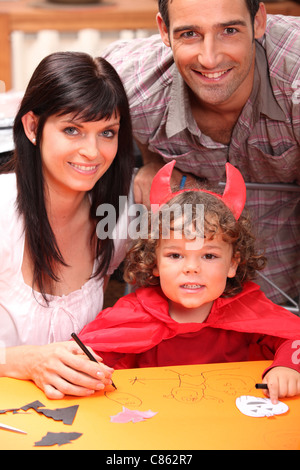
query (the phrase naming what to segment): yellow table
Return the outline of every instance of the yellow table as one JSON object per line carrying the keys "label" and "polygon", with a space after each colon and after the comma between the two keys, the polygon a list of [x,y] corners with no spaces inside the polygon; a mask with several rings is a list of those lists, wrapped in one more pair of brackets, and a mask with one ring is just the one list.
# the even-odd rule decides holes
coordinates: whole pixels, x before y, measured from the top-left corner
{"label": "yellow table", "polygon": [[[300,397],[281,400],[290,407],[287,414],[269,418],[254,418],[245,416],[236,408],[235,399],[242,395],[263,396],[262,392],[255,389],[255,383],[261,381],[261,372],[268,366],[269,362],[251,362],[247,363],[234,363],[123,370],[114,372],[114,381],[117,386],[117,391],[99,392],[89,398],[68,398],[64,400],[54,401],[46,399],[43,393],[31,382],[0,378],[0,410],[21,407],[36,400],[41,402],[48,408],[52,409],[80,405],[72,425],[67,425],[53,420],[32,410],[24,411],[17,414],[10,412],[0,415],[0,422],[27,431],[27,435],[18,434],[0,429],[0,449],[63,449],[67,450],[84,449],[98,449],[113,450],[116,456],[118,450],[172,450],[223,449],[300,449]],[[41,440],[49,432],[80,432],[82,436],[68,444],[50,447],[34,447],[34,443]],[[142,422],[112,423],[110,417],[122,412],[123,406],[131,410],[152,411],[158,413],[153,417]]]}

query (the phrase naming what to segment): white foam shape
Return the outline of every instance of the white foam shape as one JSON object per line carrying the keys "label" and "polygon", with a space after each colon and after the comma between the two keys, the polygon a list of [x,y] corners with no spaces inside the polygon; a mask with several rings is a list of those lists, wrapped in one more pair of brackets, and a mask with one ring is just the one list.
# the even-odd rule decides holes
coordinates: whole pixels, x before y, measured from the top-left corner
{"label": "white foam shape", "polygon": [[241,396],[236,399],[236,406],[244,415],[252,417],[269,417],[286,413],[290,408],[284,403],[279,401],[277,404],[273,404],[269,398],[256,397],[252,396]]}

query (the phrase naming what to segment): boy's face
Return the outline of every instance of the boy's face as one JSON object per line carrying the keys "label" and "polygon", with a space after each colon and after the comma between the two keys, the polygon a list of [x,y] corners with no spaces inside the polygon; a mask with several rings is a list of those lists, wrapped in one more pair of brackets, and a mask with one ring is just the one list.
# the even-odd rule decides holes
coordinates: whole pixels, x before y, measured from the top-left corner
{"label": "boy's face", "polygon": [[232,246],[223,240],[221,234],[217,234],[213,239],[196,239],[192,241],[187,239],[183,236],[178,240],[172,230],[168,239],[161,239],[156,250],[157,260],[157,265],[154,269],[153,274],[160,277],[160,284],[164,293],[169,300],[169,309],[171,317],[180,322],[203,322],[208,316],[214,300],[221,296],[225,289],[227,279],[235,276],[238,263],[233,257]]}

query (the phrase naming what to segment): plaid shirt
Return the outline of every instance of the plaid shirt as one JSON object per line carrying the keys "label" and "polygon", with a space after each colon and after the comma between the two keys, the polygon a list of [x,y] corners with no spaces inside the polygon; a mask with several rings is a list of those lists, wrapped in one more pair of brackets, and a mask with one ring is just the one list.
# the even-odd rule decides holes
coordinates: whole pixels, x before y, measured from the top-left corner
{"label": "plaid shirt", "polygon": [[[261,40],[256,42],[256,67],[252,92],[234,128],[229,146],[216,142],[201,132],[192,116],[187,88],[174,63],[172,51],[163,44],[159,35],[136,41],[120,41],[114,44],[104,53],[104,57],[112,63],[122,78],[130,103],[134,134],[137,141],[148,145],[149,150],[159,154],[167,162],[176,158],[176,167],[184,172],[189,172],[214,184],[225,179],[225,162],[230,162],[240,170],[247,183],[282,183],[282,189],[268,190],[251,188],[247,190],[247,206],[252,214],[260,246],[265,249],[269,264],[263,274],[290,296],[296,299],[300,292],[300,192],[285,191],[285,183],[300,184],[300,65],[299,57],[300,45],[300,18],[269,15],[266,33]],[[266,283],[259,281],[266,294],[275,302],[284,301],[281,295]]]}

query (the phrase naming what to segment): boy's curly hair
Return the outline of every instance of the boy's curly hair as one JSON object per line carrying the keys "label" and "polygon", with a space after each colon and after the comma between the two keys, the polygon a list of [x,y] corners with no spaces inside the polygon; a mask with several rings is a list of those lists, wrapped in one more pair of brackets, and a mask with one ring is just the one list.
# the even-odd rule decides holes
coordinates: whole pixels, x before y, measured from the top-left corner
{"label": "boy's curly hair", "polygon": [[[223,240],[233,246],[233,255],[239,262],[236,274],[233,278],[228,278],[225,290],[222,296],[230,297],[242,291],[243,285],[247,280],[253,280],[256,276],[256,271],[263,269],[266,263],[265,255],[259,253],[255,246],[255,238],[253,234],[250,219],[245,210],[237,221],[228,207],[216,197],[205,192],[193,191],[187,191],[176,196],[163,207],[163,213],[169,212],[170,230],[174,229],[174,212],[172,208],[176,204],[183,208],[185,204],[190,204],[192,209],[192,221],[193,228],[197,226],[196,218],[199,214],[196,207],[202,203],[204,210],[204,238],[213,239],[218,234],[222,234]],[[127,255],[124,265],[124,278],[128,283],[138,286],[136,287],[159,285],[159,279],[153,275],[153,270],[156,265],[156,249],[162,234],[163,224],[162,210],[157,213],[148,212],[148,238],[136,240]],[[158,227],[159,235],[153,237],[152,229],[154,224]],[[153,224],[153,217],[157,218]]]}

